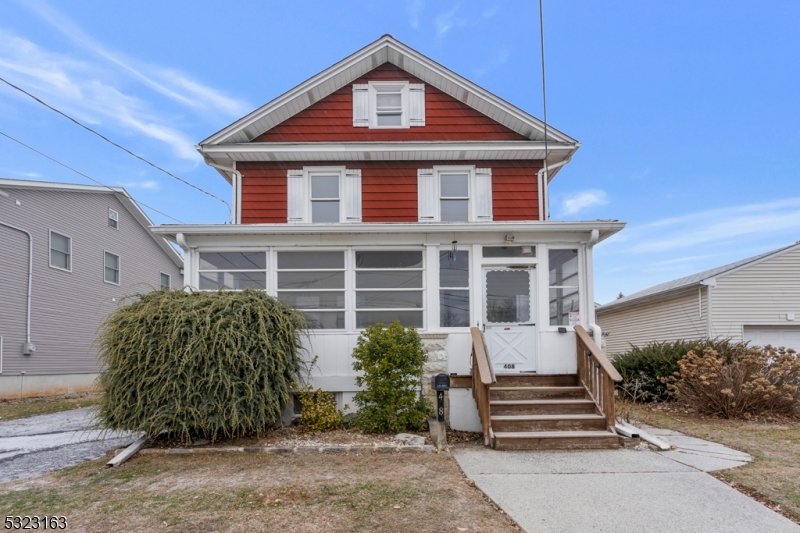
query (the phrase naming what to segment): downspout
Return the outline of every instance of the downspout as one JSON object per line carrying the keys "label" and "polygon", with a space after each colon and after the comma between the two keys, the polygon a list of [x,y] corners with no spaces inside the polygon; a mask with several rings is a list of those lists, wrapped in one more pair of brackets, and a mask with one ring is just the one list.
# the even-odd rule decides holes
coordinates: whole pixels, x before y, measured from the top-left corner
{"label": "downspout", "polygon": [[240,191],[242,179],[241,172],[235,169],[235,167],[227,167],[208,161],[205,162],[212,167],[224,172],[228,172],[232,174],[232,186],[234,212],[232,216],[233,218],[232,223],[237,224],[241,223],[240,209]]}
{"label": "downspout", "polygon": [[33,253],[32,236],[30,232],[12,225],[0,221],[0,225],[24,233],[28,236],[29,244],[29,258],[28,273],[27,296],[26,325],[26,340],[23,349],[23,353],[26,355],[30,355],[35,349],[31,344],[31,305],[32,283],[32,273]]}
{"label": "downspout", "polygon": [[[594,303],[594,291],[593,276],[587,276],[587,296],[591,296],[588,303],[591,310],[589,314],[590,320],[588,324],[591,331],[593,339],[599,348],[603,350],[602,328],[595,322]],[[599,230],[594,228],[591,232],[586,251],[584,255],[585,271],[588,275],[589,270],[589,266],[592,262],[592,252],[593,246],[599,242]]]}
{"label": "downspout", "polygon": [[[539,200],[540,220],[544,221],[549,219],[549,200],[548,196],[549,180],[549,175],[550,171],[557,169],[565,165],[571,161],[572,156],[570,156],[562,161],[553,165],[543,166],[537,173],[537,179],[539,187],[539,191],[541,192]],[[548,157],[546,153],[544,157]],[[548,176],[544,176],[547,172]]]}

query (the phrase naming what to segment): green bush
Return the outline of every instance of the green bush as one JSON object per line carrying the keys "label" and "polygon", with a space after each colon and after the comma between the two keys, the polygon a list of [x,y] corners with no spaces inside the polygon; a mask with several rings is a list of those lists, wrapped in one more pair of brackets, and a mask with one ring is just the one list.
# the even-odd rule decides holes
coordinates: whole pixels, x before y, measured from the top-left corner
{"label": "green bush", "polygon": [[297,395],[302,407],[300,419],[301,425],[305,428],[314,431],[326,431],[336,429],[343,427],[344,419],[344,411],[337,408],[337,404],[335,396],[332,392],[326,391],[320,388],[314,389],[312,386],[308,385],[296,391]]}
{"label": "green bush", "polygon": [[354,396],[354,401],[358,408],[358,417],[354,423],[364,431],[380,433],[422,429],[425,419],[431,411],[429,401],[421,395],[421,383],[424,362],[428,359],[415,328],[404,328],[398,320],[387,327],[381,324],[367,328],[360,336],[353,354],[355,370],[362,373],[356,379],[357,385],[365,388]]}
{"label": "green bush", "polygon": [[291,386],[304,366],[299,356],[302,335],[307,325],[305,316],[262,292],[250,289],[239,292],[186,292],[182,290],[158,291],[132,296],[106,319],[96,342],[104,369],[99,376],[99,385],[104,391],[97,416],[105,428],[145,432],[149,438],[166,431],[185,443],[201,435],[212,440],[262,432],[280,421],[282,410],[290,398]]}
{"label": "green bush", "polygon": [[746,344],[735,343],[728,339],[713,338],[715,339],[683,340],[668,342],[653,342],[641,347],[632,346],[630,350],[613,357],[612,363],[624,380],[616,386],[635,401],[668,401],[673,399],[668,390],[665,381],[679,371],[678,361],[691,351],[701,353],[707,348],[711,348],[719,354],[728,359],[746,351]]}

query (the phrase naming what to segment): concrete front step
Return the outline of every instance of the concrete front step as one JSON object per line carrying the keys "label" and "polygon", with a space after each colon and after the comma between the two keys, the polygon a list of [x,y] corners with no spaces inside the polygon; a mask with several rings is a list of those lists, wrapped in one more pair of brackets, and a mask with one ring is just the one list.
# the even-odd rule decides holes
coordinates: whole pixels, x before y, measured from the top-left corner
{"label": "concrete front step", "polygon": [[603,431],[607,429],[607,423],[604,416],[597,414],[549,414],[545,415],[517,415],[491,416],[491,425],[494,432],[502,432],[563,431],[584,430],[594,430]]}
{"label": "concrete front step", "polygon": [[490,388],[490,400],[518,400],[541,399],[556,399],[560,398],[573,399],[584,399],[586,394],[585,388],[581,386],[541,386],[501,387],[495,386]]}
{"label": "concrete front step", "polygon": [[536,399],[534,400],[490,400],[490,407],[491,416],[502,415],[535,415],[558,414],[597,414],[595,403],[591,400],[585,399]]}
{"label": "concrete front step", "polygon": [[503,387],[549,386],[579,386],[577,374],[549,375],[523,374],[496,374],[496,387]]}
{"label": "concrete front step", "polygon": [[494,432],[493,448],[501,450],[540,450],[563,449],[596,449],[605,448],[610,449],[619,447],[619,437],[609,431],[533,431],[529,432]]}

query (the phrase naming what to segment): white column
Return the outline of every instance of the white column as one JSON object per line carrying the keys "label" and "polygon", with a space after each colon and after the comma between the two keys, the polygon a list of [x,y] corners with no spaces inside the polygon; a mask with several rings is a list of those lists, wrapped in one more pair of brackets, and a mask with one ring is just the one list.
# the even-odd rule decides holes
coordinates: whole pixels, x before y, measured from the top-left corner
{"label": "white column", "polygon": [[425,310],[426,318],[425,327],[427,331],[435,331],[440,329],[439,279],[439,254],[438,243],[429,243],[425,245]]}

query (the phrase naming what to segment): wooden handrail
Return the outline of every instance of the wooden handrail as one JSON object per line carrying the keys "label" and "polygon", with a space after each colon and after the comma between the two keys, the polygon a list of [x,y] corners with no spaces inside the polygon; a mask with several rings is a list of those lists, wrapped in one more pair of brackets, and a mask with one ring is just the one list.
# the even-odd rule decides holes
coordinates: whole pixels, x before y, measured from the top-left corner
{"label": "wooden handrail", "polygon": [[577,363],[579,379],[581,383],[587,390],[590,397],[596,404],[601,413],[605,416],[608,430],[612,430],[616,424],[614,392],[614,383],[622,381],[622,377],[609,361],[605,353],[593,340],[582,326],[576,325],[574,329],[576,336]]}
{"label": "wooden handrail", "polygon": [[472,392],[476,402],[484,436],[484,442],[486,446],[490,446],[491,432],[490,399],[490,387],[496,380],[486,348],[483,332],[477,327],[471,327],[472,347]]}

